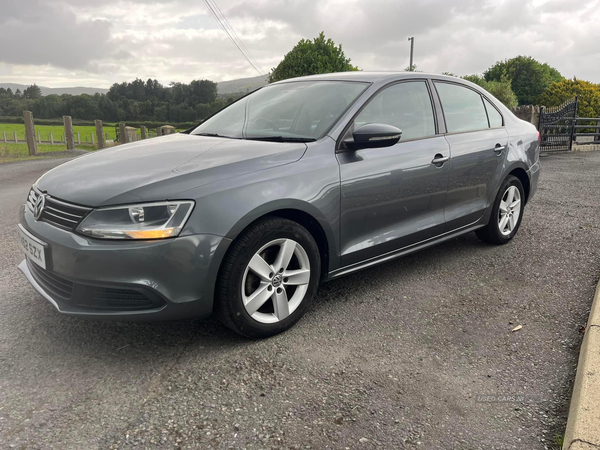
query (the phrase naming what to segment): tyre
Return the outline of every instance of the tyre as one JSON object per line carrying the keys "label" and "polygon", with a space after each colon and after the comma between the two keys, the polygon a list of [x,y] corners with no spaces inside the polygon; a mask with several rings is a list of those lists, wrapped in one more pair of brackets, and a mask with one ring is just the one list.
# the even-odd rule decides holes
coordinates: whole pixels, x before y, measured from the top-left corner
{"label": "tyre", "polygon": [[524,190],[521,182],[517,177],[510,175],[505,179],[500,188],[492,208],[492,212],[489,222],[485,227],[481,228],[476,231],[477,236],[482,240],[486,242],[498,245],[502,245],[508,243],[516,234],[519,228],[522,218],[525,200]]}
{"label": "tyre", "polygon": [[313,301],[319,282],[321,270],[321,260],[318,246],[310,233],[298,223],[283,218],[271,217],[259,221],[246,230],[233,244],[223,263],[218,281],[215,309],[220,320],[227,326],[241,335],[252,338],[265,338],[282,332],[293,326],[304,314]]}

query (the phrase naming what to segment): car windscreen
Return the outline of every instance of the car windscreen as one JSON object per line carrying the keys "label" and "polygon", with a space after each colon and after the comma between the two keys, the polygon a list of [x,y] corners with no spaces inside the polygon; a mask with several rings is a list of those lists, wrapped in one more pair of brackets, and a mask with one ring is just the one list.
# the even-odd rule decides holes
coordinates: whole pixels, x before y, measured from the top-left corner
{"label": "car windscreen", "polygon": [[288,140],[316,140],[326,133],[330,128],[367,87],[368,83],[335,81],[297,81],[267,86],[239,100],[210,118],[193,130],[191,134],[215,136],[243,139]]}

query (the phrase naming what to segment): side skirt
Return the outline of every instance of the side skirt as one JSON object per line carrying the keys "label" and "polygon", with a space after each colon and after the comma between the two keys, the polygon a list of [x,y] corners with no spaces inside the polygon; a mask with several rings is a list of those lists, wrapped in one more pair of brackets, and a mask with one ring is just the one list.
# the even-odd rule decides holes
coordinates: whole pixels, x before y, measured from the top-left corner
{"label": "side skirt", "polygon": [[460,228],[412,245],[360,262],[334,270],[328,274],[327,281],[359,271],[409,254],[438,244],[483,227],[487,224],[481,224],[479,219],[477,222]]}

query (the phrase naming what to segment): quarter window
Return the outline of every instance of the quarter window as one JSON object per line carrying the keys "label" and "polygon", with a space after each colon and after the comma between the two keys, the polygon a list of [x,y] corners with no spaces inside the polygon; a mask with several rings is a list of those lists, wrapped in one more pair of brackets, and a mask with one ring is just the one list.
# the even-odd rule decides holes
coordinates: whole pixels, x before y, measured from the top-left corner
{"label": "quarter window", "polygon": [[468,88],[454,84],[436,82],[436,87],[442,104],[448,132],[453,133],[480,130],[489,128],[487,115],[481,95],[474,91]]}
{"label": "quarter window", "polygon": [[503,125],[503,119],[501,115],[498,111],[488,100],[484,98],[484,101],[488,116],[489,122],[491,128],[502,127]]}
{"label": "quarter window", "polygon": [[429,93],[426,83],[421,81],[400,83],[389,87],[376,94],[356,118],[354,123],[355,129],[367,123],[379,123],[391,125],[399,128],[402,132],[401,142],[407,140],[421,138],[435,135],[435,127],[433,110]]}

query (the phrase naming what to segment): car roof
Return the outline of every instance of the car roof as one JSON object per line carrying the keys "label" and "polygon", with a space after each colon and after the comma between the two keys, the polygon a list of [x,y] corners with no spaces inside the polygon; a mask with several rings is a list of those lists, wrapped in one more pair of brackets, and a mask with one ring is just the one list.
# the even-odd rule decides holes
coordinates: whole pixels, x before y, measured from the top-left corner
{"label": "car roof", "polygon": [[286,79],[272,84],[277,84],[289,82],[302,81],[350,81],[374,83],[376,82],[416,78],[426,78],[445,79],[449,81],[459,81],[467,84],[471,84],[464,80],[456,77],[445,75],[431,73],[399,71],[371,71],[367,72],[359,71],[342,72],[322,74]]}

